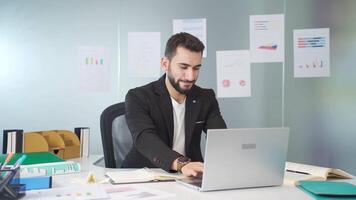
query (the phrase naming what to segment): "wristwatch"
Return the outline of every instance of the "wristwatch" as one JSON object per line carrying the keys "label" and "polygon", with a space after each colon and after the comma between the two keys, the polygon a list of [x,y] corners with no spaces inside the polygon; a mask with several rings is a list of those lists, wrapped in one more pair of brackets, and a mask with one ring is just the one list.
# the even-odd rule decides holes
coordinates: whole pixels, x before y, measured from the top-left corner
{"label": "wristwatch", "polygon": [[182,156],[180,157],[178,157],[177,164],[177,171],[180,172],[182,171],[180,170],[192,160],[188,157]]}

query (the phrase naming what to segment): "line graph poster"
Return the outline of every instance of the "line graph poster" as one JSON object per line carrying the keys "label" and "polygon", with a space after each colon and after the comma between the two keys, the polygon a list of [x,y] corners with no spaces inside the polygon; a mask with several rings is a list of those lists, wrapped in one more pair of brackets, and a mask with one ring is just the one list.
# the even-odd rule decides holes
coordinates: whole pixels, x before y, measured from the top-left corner
{"label": "line graph poster", "polygon": [[159,77],[160,75],[160,32],[128,32],[128,77],[152,78]]}
{"label": "line graph poster", "polygon": [[330,44],[329,40],[330,30],[329,28],[323,28],[321,29],[310,29],[294,30],[294,77],[298,78],[309,77],[330,77]]}
{"label": "line graph poster", "polygon": [[255,63],[274,62],[284,62],[284,14],[276,14],[274,15],[250,15],[250,44],[251,58],[251,62]]}
{"label": "line graph poster", "polygon": [[249,55],[249,50],[235,50],[233,51],[216,51],[217,61],[217,96],[221,98],[230,97],[247,97],[251,96],[251,77]]}
{"label": "line graph poster", "polygon": [[189,33],[193,35],[201,40],[205,47],[205,48],[203,52],[203,57],[206,57],[207,55],[207,33],[206,18],[198,18],[194,19],[174,19],[173,22],[173,33],[175,34],[181,32],[185,32]]}

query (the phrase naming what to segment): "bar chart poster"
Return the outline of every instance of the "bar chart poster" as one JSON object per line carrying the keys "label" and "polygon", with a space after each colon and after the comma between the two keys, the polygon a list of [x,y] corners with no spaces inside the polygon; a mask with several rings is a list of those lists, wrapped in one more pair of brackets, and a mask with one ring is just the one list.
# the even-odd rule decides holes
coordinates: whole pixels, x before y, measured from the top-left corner
{"label": "bar chart poster", "polygon": [[310,29],[294,30],[294,78],[319,77],[330,77],[330,40],[329,42],[330,28],[322,28],[320,29]]}
{"label": "bar chart poster", "polygon": [[251,62],[255,63],[278,62],[284,62],[284,14],[277,14],[273,15],[250,15],[250,44]]}
{"label": "bar chart poster", "polygon": [[251,84],[250,59],[250,55],[248,50],[234,50],[232,51],[216,51],[217,63],[217,95],[219,98],[238,97],[251,97]]}
{"label": "bar chart poster", "polygon": [[111,81],[110,72],[110,62],[108,49],[104,47],[86,46],[82,46],[77,48],[77,55],[78,71],[79,75],[77,81],[78,79],[79,90],[87,92],[106,92],[110,91],[110,79]]}

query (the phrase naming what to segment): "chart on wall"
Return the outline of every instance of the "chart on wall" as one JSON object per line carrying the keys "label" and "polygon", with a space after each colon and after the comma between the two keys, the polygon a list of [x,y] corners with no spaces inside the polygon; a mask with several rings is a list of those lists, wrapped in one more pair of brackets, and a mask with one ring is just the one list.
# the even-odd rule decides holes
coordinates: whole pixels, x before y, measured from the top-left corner
{"label": "chart on wall", "polygon": [[217,61],[217,95],[219,98],[232,97],[247,97],[251,96],[251,77],[249,55],[249,50],[235,50],[233,51],[216,51]]}
{"label": "chart on wall", "polygon": [[81,46],[83,47],[78,47],[77,52],[78,73],[79,73],[78,79],[79,87],[80,91],[93,92],[106,92],[110,90],[110,61],[108,51],[108,49],[103,47],[97,47]]}
{"label": "chart on wall", "polygon": [[298,78],[307,77],[330,77],[330,49],[329,40],[330,28],[322,28],[320,29],[312,29],[294,30],[294,77]]}
{"label": "chart on wall", "polygon": [[128,32],[128,77],[152,78],[156,78],[160,76],[160,36],[160,32]]}
{"label": "chart on wall", "polygon": [[254,15],[250,16],[250,44],[251,62],[255,63],[274,62],[284,62],[284,14],[277,14],[275,15]]}
{"label": "chart on wall", "polygon": [[186,32],[191,34],[200,39],[205,46],[204,52],[203,53],[203,57],[206,57],[207,53],[207,44],[206,19],[204,18],[199,18],[195,19],[177,19],[173,20],[173,33],[175,34],[181,32]]}

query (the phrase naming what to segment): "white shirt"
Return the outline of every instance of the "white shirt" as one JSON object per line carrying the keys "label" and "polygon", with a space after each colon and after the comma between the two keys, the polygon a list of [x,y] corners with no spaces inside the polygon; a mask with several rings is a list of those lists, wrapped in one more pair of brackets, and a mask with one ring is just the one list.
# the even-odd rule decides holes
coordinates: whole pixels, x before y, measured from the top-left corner
{"label": "white shirt", "polygon": [[185,99],[184,102],[180,104],[175,100],[171,97],[173,109],[174,130],[173,145],[173,150],[185,156],[185,124],[184,119],[185,121],[185,101],[186,103]]}

